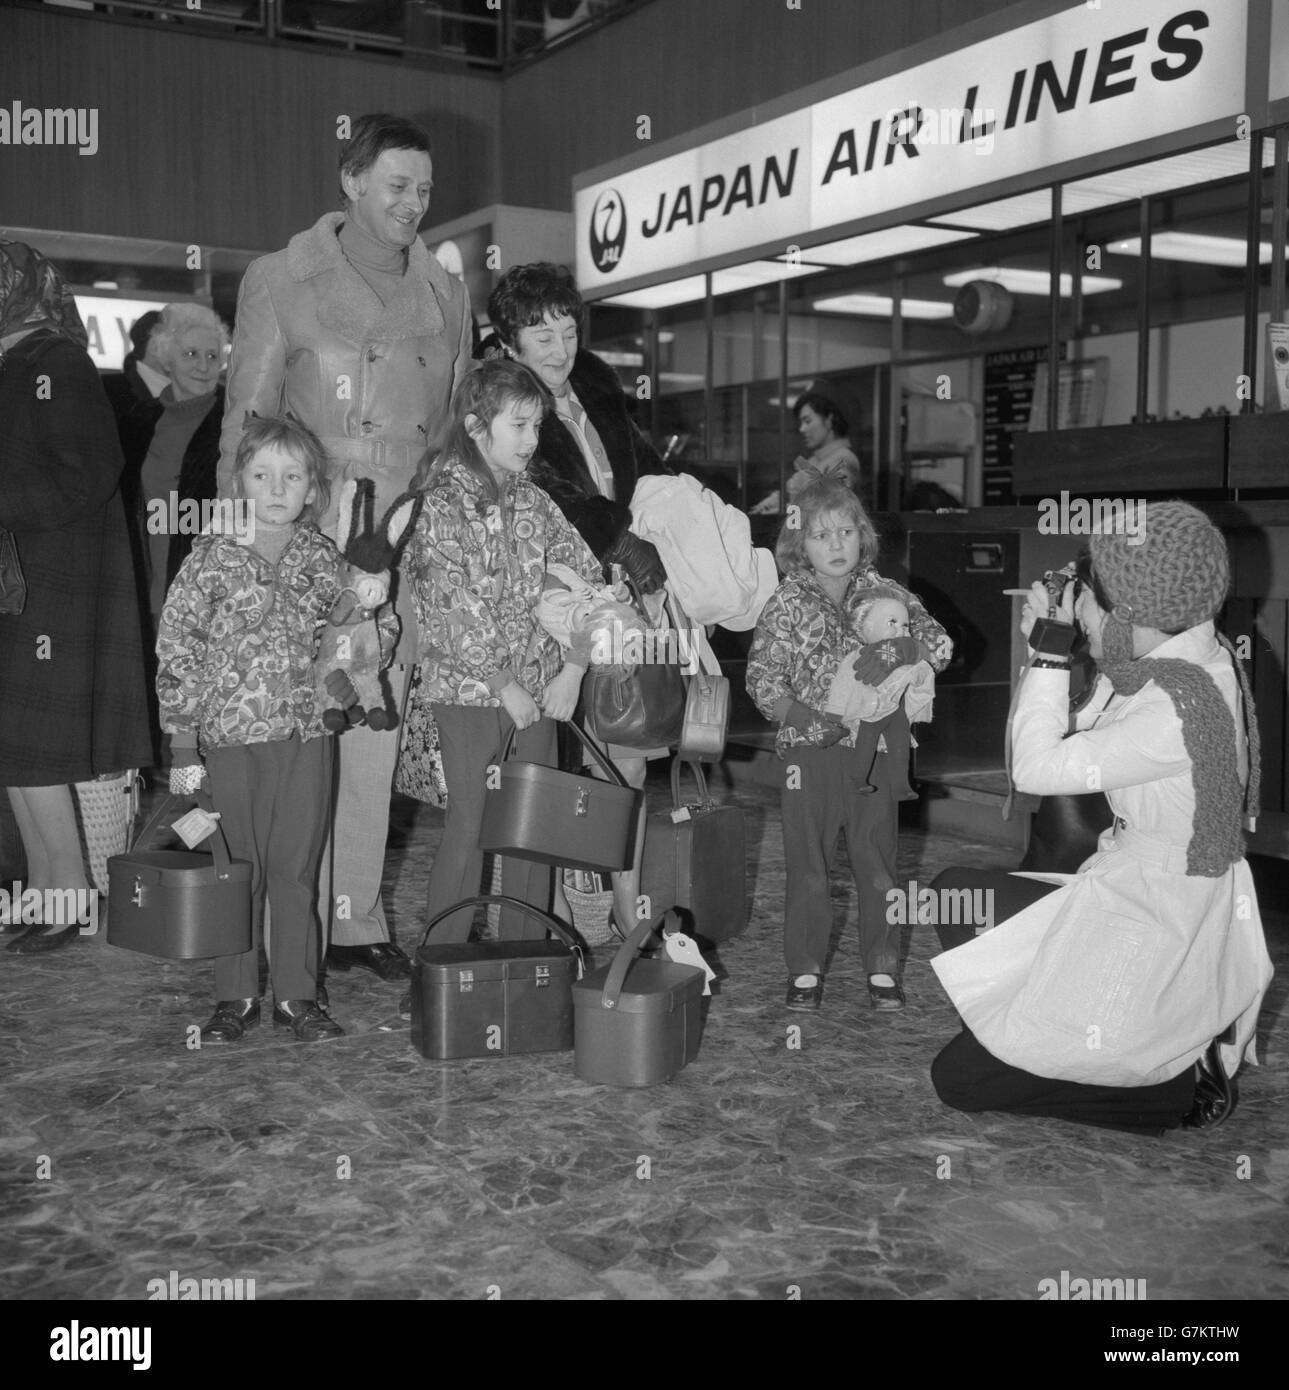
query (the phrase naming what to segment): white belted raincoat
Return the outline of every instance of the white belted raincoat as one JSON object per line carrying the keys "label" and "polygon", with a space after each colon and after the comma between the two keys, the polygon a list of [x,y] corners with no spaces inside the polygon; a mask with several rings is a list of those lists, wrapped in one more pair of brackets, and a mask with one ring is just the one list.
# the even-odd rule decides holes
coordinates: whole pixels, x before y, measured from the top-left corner
{"label": "white belted raincoat", "polygon": [[[1216,879],[1186,874],[1196,795],[1180,720],[1167,693],[1152,683],[1128,698],[1114,695],[1104,677],[1068,739],[1068,678],[1059,671],[1036,669],[1025,678],[1013,724],[1013,776],[1018,789],[1043,796],[1104,790],[1117,819],[1076,875],[1025,875],[1064,886],[973,941],[933,959],[934,969],[966,1024],[990,1054],[1037,1075],[1083,1083],[1130,1087],[1160,1083],[1184,1072],[1233,1021],[1236,1041],[1221,1050],[1230,1075],[1247,1056],[1252,1061],[1258,1009],[1272,975],[1249,865],[1241,858]],[[1241,778],[1248,769],[1238,678],[1209,621],[1168,639],[1149,656],[1194,661],[1212,676],[1235,720]]]}

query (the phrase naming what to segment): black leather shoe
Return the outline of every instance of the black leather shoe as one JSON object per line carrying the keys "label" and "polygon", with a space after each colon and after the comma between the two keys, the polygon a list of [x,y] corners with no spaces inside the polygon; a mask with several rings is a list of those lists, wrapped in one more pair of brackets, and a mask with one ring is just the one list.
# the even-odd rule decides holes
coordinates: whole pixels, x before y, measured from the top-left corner
{"label": "black leather shoe", "polygon": [[412,996],[409,991],[400,1001],[399,1008],[399,1016],[401,1020],[410,1022],[412,1017]]}
{"label": "black leather shoe", "polygon": [[315,1000],[288,1000],[275,1003],[273,1014],[274,1025],[291,1028],[298,1041],[311,1042],[344,1036],[344,1030],[329,1017],[317,1004]]}
{"label": "black leather shoe", "polygon": [[409,978],[411,973],[411,962],[398,946],[390,942],[380,942],[357,946],[344,946],[332,945],[327,952],[326,963],[328,968],[344,972],[352,968],[367,969],[384,981],[391,982]]}
{"label": "black leather shoe", "polygon": [[870,976],[868,983],[871,1004],[877,1011],[898,1011],[904,1009],[906,1002],[904,992],[898,983],[888,986],[875,984]]}
{"label": "black leather shoe", "polygon": [[786,991],[785,1006],[793,1011],[816,1011],[820,1008],[823,984],[822,977],[817,977],[817,983],[812,986],[798,986],[790,980]]}
{"label": "black leather shoe", "polygon": [[1214,1128],[1222,1123],[1234,1113],[1238,1103],[1238,1093],[1234,1080],[1227,1076],[1221,1057],[1219,1044],[1223,1040],[1234,1041],[1230,1030],[1220,1038],[1214,1040],[1196,1065],[1196,1078],[1194,1098],[1191,1108],[1183,1118],[1182,1124],[1184,1128],[1199,1129]]}
{"label": "black leather shoe", "polygon": [[74,923],[56,931],[49,932],[40,924],[32,926],[21,936],[7,945],[5,951],[15,954],[36,954],[53,951],[70,944],[79,931],[78,925]]}
{"label": "black leather shoe", "polygon": [[258,998],[217,1001],[215,1012],[200,1033],[201,1046],[220,1045],[240,1041],[248,1031],[258,1025],[261,1019],[261,1008]]}

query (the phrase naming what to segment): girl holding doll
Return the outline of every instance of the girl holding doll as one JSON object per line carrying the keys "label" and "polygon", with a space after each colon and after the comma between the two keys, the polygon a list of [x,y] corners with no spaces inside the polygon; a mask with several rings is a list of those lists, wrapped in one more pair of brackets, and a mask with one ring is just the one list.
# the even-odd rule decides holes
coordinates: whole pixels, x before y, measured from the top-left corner
{"label": "girl holding doll", "polygon": [[[497,358],[478,364],[454,392],[445,443],[435,459],[424,462],[417,480],[425,502],[402,565],[413,595],[419,627],[422,690],[439,728],[447,793],[444,834],[429,880],[426,909],[430,917],[480,891],[483,853],[478,849],[488,768],[499,761],[508,735],[516,730],[516,755],[523,760],[551,766],[556,762],[556,721],[570,718],[576,704],[588,657],[571,652],[562,659],[559,643],[538,624],[535,614],[550,565],[565,566],[592,583],[601,583],[600,563],[554,502],[527,475],[549,399],[538,378],[517,362]],[[503,861],[502,892],[549,911],[553,900],[553,876],[549,867],[506,857]],[[436,927],[436,941],[467,940],[474,910],[465,908]],[[525,916],[502,909],[501,936],[511,940],[540,933],[541,927]]]}
{"label": "girl holding doll", "polygon": [[853,730],[825,708],[844,658],[854,655],[856,611],[878,584],[906,605],[910,634],[889,636],[864,648],[854,663],[855,678],[876,685],[895,667],[925,660],[935,672],[945,668],[953,643],[915,596],[876,573],[877,536],[860,500],[846,484],[826,478],[803,490],[779,537],[775,554],[785,578],[760,615],[748,661],[746,688],[762,714],[779,725],[775,748],[785,765],[781,802],[786,870],[785,951],[789,975],[786,1004],[797,1011],[818,1009],[832,921],[829,875],[838,832],[844,827],[859,904],[860,939],[871,1003],[878,1010],[900,1010],[906,1001],[898,978],[900,929],[888,921],[887,890],[895,885],[898,797],[906,769],[893,768],[883,739],[863,758]]}
{"label": "girl holding doll", "polygon": [[[345,583],[345,563],[333,542],[317,529],[316,518],[328,505],[327,458],[317,436],[294,420],[251,418],[239,443],[234,465],[233,496],[250,501],[255,525],[233,535],[208,533],[198,537],[168,592],[159,625],[157,689],[163,728],[172,738],[171,792],[190,795],[206,776],[231,857],[251,861],[255,941],[248,952],[215,960],[216,1011],[200,1033],[202,1045],[235,1043],[260,1021],[258,949],[266,900],[272,909],[270,968],[275,999],[274,1022],[308,1042],[341,1036],[343,1031],[317,1003],[318,950],[317,879],[330,810],[333,741],[325,732],[315,694],[314,661],[323,629]],[[393,636],[388,618],[382,620],[387,638]]]}

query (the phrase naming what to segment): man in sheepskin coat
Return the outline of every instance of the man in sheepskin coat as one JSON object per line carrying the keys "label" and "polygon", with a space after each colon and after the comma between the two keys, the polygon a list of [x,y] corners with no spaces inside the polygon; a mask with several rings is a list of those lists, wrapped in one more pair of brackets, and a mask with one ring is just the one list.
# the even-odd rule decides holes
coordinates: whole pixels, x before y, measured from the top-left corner
{"label": "man in sheepskin coat", "polygon": [[[393,115],[362,115],[339,157],[345,211],[328,214],[278,252],[251,263],[240,291],[221,444],[220,494],[231,495],[236,454],[248,414],[294,417],[318,434],[331,460],[331,502],[321,526],[334,539],[338,488],[348,478],[370,477],[375,482],[377,515],[410,486],[417,464],[439,432],[454,389],[471,366],[472,319],[464,285],[445,271],[416,234],[429,205],[432,170],[428,135],[418,125]],[[333,854],[323,859],[320,907],[324,928],[330,925],[330,969],[365,968],[392,982],[410,975],[410,962],[390,939],[380,892],[392,781],[402,724],[391,731],[351,728],[339,742]],[[409,595],[401,592],[395,576],[395,600],[403,631],[389,673],[394,702],[400,704],[416,651],[416,626]]]}

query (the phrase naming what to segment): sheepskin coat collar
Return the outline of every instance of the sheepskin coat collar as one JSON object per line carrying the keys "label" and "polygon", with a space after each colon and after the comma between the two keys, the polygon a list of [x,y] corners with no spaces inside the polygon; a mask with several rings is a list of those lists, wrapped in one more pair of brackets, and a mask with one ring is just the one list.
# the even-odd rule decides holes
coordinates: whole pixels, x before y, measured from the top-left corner
{"label": "sheepskin coat collar", "polygon": [[337,234],[347,215],[337,211],[324,215],[314,226],[294,236],[287,246],[287,272],[295,282],[303,282],[324,274],[335,276],[327,294],[318,298],[318,320],[323,326],[349,340],[385,339],[390,340],[442,334],[445,324],[440,302],[452,301],[452,284],[447,273],[418,236],[409,247],[407,269],[398,291],[385,306],[344,256]]}

